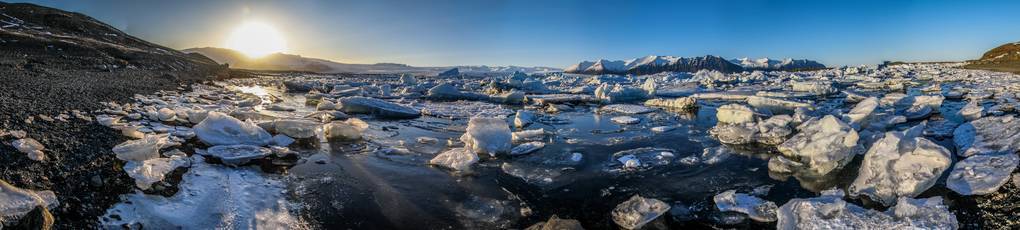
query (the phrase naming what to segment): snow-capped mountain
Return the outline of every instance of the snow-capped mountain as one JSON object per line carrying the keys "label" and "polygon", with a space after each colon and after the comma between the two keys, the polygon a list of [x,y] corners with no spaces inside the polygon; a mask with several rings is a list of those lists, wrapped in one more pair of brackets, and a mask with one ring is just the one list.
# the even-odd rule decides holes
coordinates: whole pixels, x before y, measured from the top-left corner
{"label": "snow-capped mountain", "polygon": [[720,57],[710,55],[701,57],[690,57],[660,56],[653,55],[645,57],[621,61],[598,60],[594,62],[588,61],[582,61],[563,70],[567,73],[598,74],[651,74],[670,71],[677,72],[696,72],[703,69],[714,70],[725,72],[734,72],[743,71],[742,67],[732,63]]}
{"label": "snow-capped mountain", "polygon": [[747,57],[743,58],[729,60],[733,63],[741,66],[746,69],[753,70],[796,70],[817,69],[826,68],[824,65],[815,61],[804,59],[791,59],[789,58],[780,60],[767,58],[751,59]]}

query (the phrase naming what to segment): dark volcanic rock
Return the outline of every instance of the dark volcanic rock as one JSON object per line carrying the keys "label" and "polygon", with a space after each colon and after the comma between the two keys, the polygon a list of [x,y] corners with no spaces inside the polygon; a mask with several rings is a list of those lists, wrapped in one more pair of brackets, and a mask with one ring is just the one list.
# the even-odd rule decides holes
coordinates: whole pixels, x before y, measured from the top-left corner
{"label": "dark volcanic rock", "polygon": [[31,160],[8,144],[10,137],[0,139],[0,178],[17,187],[36,190],[53,190],[61,205],[50,210],[55,220],[54,227],[58,229],[95,229],[99,216],[117,201],[119,195],[133,191],[133,180],[122,171],[123,162],[115,158],[111,148],[125,140],[118,131],[107,128],[95,122],[72,117],[67,121],[45,121],[39,118],[27,123],[27,118],[42,115],[51,117],[77,110],[87,113],[103,108],[100,103],[109,101],[128,102],[134,94],[150,94],[160,90],[175,90],[189,83],[208,79],[212,76],[229,78],[231,71],[199,55],[190,55],[138,39],[84,15],[28,4],[0,3],[4,28],[0,32],[0,130],[23,130],[46,147],[45,154],[49,160],[41,162]]}

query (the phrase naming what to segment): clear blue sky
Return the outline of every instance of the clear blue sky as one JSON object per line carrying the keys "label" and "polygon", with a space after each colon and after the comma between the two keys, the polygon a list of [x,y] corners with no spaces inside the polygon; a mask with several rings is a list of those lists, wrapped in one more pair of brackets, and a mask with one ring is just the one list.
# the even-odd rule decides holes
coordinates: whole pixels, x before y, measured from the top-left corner
{"label": "clear blue sky", "polygon": [[286,35],[290,53],[354,63],[394,62],[422,66],[463,65],[467,64],[544,66],[565,67],[583,59],[626,59],[648,55],[697,56],[711,54],[730,58],[745,57],[804,58],[817,60],[830,66],[878,63],[883,60],[926,61],[974,59],[988,49],[1007,42],[1020,41],[1020,1],[650,1],[549,0],[545,1],[432,0],[408,1],[375,0],[355,1],[207,1],[203,0],[157,1],[116,1],[96,0],[86,1],[42,0],[34,3],[87,14],[143,39],[179,49],[204,46],[221,46],[233,27],[252,19],[269,22]]}

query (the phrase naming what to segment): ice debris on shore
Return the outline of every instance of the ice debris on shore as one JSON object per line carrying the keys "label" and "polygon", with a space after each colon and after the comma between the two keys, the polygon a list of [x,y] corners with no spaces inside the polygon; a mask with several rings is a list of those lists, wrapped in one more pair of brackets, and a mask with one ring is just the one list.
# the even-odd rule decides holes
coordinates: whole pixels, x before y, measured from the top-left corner
{"label": "ice debris on shore", "polygon": [[1016,168],[1020,159],[1015,153],[1009,153],[998,155],[978,155],[969,157],[955,164],[946,182],[946,186],[950,189],[962,195],[982,195],[992,193],[996,191],[1010,179],[1011,174]]}
{"label": "ice debris on shore", "polygon": [[874,210],[866,209],[843,200],[844,192],[830,190],[815,198],[798,198],[792,199],[780,207],[778,213],[777,229],[785,230],[802,229],[945,229],[949,230],[959,228],[956,217],[943,202],[941,197],[935,197],[923,199],[899,198],[896,206],[891,207],[885,213]]}
{"label": "ice debris on shore", "polygon": [[27,154],[27,157],[33,160],[38,161],[45,161],[47,158],[44,152],[45,148],[41,143],[34,139],[30,138],[23,138],[12,141],[11,145],[21,152]]}
{"label": "ice debris on shore", "polygon": [[746,214],[753,220],[761,222],[772,222],[776,221],[776,213],[778,209],[777,205],[774,202],[763,200],[762,199],[748,194],[738,193],[734,190],[728,190],[713,197],[713,200],[720,211],[732,211]]}
{"label": "ice debris on shore", "polygon": [[229,115],[218,112],[209,112],[207,117],[204,120],[193,127],[194,132],[201,141],[209,145],[235,145],[242,144],[262,146],[267,145],[271,142],[272,136],[259,126],[251,122],[243,122]]}
{"label": "ice debris on shore", "polygon": [[51,191],[36,191],[19,188],[12,185],[3,180],[0,180],[0,226],[3,226],[19,219],[23,216],[30,212],[38,206],[49,208],[49,209],[56,208],[59,203],[55,194]]}

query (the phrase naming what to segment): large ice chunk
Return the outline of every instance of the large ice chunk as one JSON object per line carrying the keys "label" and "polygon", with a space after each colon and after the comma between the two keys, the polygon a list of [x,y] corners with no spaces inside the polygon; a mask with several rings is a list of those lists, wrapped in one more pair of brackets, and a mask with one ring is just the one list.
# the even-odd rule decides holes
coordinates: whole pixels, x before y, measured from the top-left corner
{"label": "large ice chunk", "polygon": [[334,121],[323,126],[323,134],[325,135],[325,139],[329,140],[346,141],[350,141],[361,140],[363,132],[369,128],[369,124],[357,118],[351,118],[345,121]]}
{"label": "large ice chunk", "polygon": [[959,126],[953,131],[953,140],[957,148],[957,154],[964,157],[981,154],[1016,154],[1020,147],[1020,120],[1010,114],[1009,116],[987,117],[972,121]]}
{"label": "large ice chunk", "polygon": [[831,115],[827,115],[820,119],[814,118],[802,124],[798,128],[800,132],[778,146],[778,150],[785,156],[796,159],[803,163],[813,172],[819,174],[826,174],[846,164],[858,153],[864,150],[856,144],[860,136],[848,125]]}
{"label": "large ice chunk", "polygon": [[499,154],[510,154],[512,138],[511,132],[507,123],[504,118],[498,117],[493,118],[487,117],[472,117],[469,121],[466,131],[459,139],[465,143],[465,148],[473,153],[482,154],[488,154],[492,156]]}
{"label": "large ice chunk", "polygon": [[299,139],[310,138],[315,137],[316,133],[314,132],[320,127],[320,123],[312,120],[296,119],[280,119],[272,122],[272,126],[275,132],[283,134],[292,138]]}
{"label": "large ice chunk", "polygon": [[135,140],[129,140],[115,146],[112,150],[116,155],[117,158],[126,161],[143,161],[159,157],[159,150],[169,144],[168,134],[161,134],[159,135],[148,135],[141,139]]}
{"label": "large ice chunk", "polygon": [[479,161],[478,155],[463,148],[454,148],[439,154],[429,161],[429,164],[439,166],[457,171],[466,171],[475,163]]}
{"label": "large ice chunk", "polygon": [[851,195],[865,195],[872,199],[885,205],[892,205],[898,197],[914,197],[931,187],[949,166],[952,162],[951,151],[921,136],[924,128],[924,123],[902,132],[893,131],[885,133],[885,137],[872,145],[865,155],[857,177],[849,189]]}
{"label": "large ice chunk", "polygon": [[641,197],[640,195],[635,195],[628,200],[616,206],[612,212],[612,218],[615,223],[626,229],[639,229],[646,224],[654,220],[669,210],[670,206],[665,202],[655,199]]}
{"label": "large ice chunk", "polygon": [[648,98],[648,92],[643,89],[635,87],[622,85],[618,84],[612,85],[603,82],[594,92],[596,99],[609,103],[615,103],[633,101],[642,100]]}
{"label": "large ice chunk", "polygon": [[867,127],[871,123],[875,116],[872,116],[875,112],[879,105],[879,100],[875,97],[870,97],[857,103],[855,106],[848,114],[844,115],[844,120],[849,123],[850,126],[857,130]]}
{"label": "large ice chunk", "polygon": [[529,110],[518,110],[515,115],[514,119],[514,123],[515,127],[519,128],[524,127],[530,124],[534,121],[536,116],[535,113]]}
{"label": "large ice chunk", "polygon": [[681,110],[693,110],[698,108],[697,99],[690,97],[679,97],[681,98],[669,99],[652,99],[645,101],[644,105],[649,106],[662,107]]}
{"label": "large ice chunk", "polygon": [[735,124],[751,122],[755,121],[756,114],[754,110],[747,106],[738,104],[727,104],[717,108],[716,116],[719,122],[726,123]]}
{"label": "large ice chunk", "polygon": [[233,145],[242,144],[263,146],[270,143],[272,136],[259,126],[251,122],[244,122],[225,114],[218,112],[209,112],[207,117],[199,123],[193,127],[193,131],[201,141],[209,145]]}
{"label": "large ice chunk", "polygon": [[1010,153],[999,155],[975,155],[956,163],[946,182],[948,188],[962,195],[982,195],[992,193],[996,191],[1009,180],[1011,174],[1017,166],[1020,159],[1015,153]]}
{"label": "large ice chunk", "polygon": [[776,212],[778,208],[774,202],[763,200],[757,197],[742,193],[738,193],[734,190],[728,190],[713,197],[716,207],[721,211],[733,211],[746,214],[753,220],[761,222],[772,222],[776,221]]}
{"label": "large ice chunk", "polygon": [[384,118],[415,118],[420,116],[420,112],[412,108],[378,99],[367,97],[356,96],[340,98],[338,101],[340,105],[340,110],[346,113],[355,114],[370,114]]}
{"label": "large ice chunk", "polygon": [[656,110],[645,106],[629,104],[610,104],[612,105],[607,105],[600,108],[600,111],[607,112],[612,112],[628,114],[637,114],[650,113]]}

